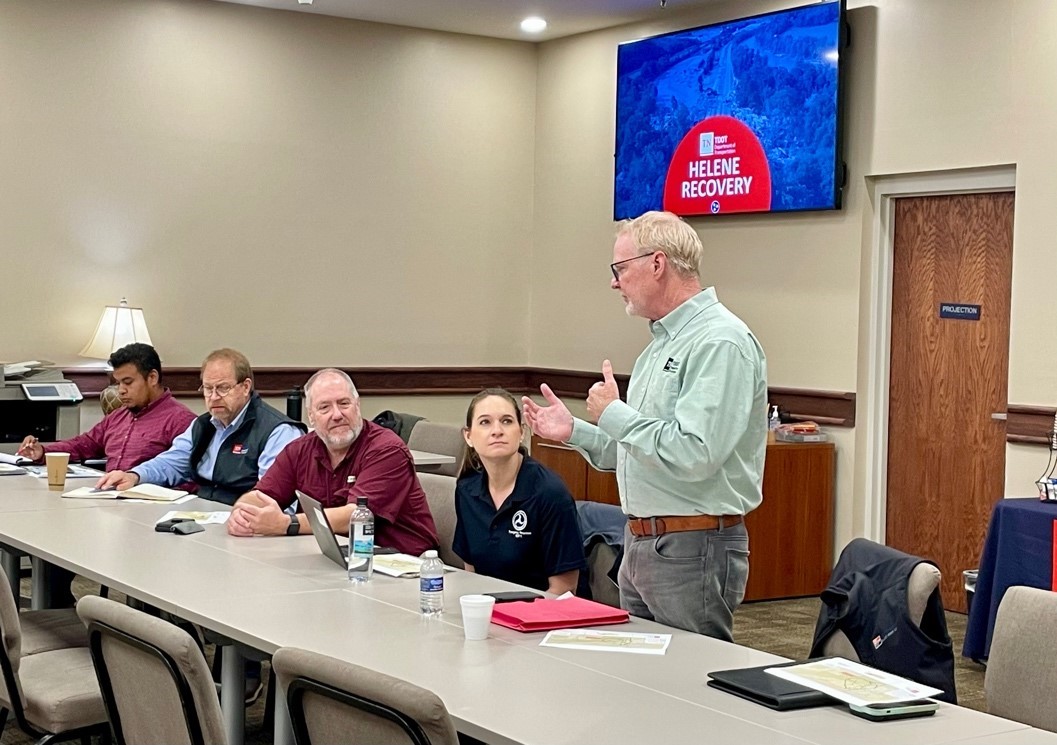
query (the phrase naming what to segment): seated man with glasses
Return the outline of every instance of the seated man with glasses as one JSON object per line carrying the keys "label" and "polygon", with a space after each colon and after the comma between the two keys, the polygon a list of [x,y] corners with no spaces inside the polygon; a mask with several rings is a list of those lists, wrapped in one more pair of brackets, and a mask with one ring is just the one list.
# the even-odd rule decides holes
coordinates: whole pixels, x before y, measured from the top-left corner
{"label": "seated man with glasses", "polygon": [[359,396],[351,379],[342,371],[333,368],[317,371],[304,386],[308,415],[314,431],[290,444],[252,491],[240,498],[227,523],[229,533],[235,536],[295,535],[312,531],[303,515],[283,512],[294,501],[296,489],[321,501],[327,519],[335,533],[346,534],[357,497],[368,497],[368,508],[375,514],[375,543],[413,556],[438,546],[438,536],[427,500],[416,474],[413,459],[405,443],[392,431],[361,417]]}
{"label": "seated man with glasses", "polygon": [[98,481],[97,487],[127,489],[141,482],[172,486],[187,481],[195,482],[199,497],[233,505],[237,498],[255,485],[285,446],[303,434],[306,428],[265,403],[253,389],[253,373],[247,358],[235,350],[224,348],[210,353],[202,364],[200,389],[209,411],[197,417],[185,431],[179,435],[168,450],[126,471],[111,471]]}

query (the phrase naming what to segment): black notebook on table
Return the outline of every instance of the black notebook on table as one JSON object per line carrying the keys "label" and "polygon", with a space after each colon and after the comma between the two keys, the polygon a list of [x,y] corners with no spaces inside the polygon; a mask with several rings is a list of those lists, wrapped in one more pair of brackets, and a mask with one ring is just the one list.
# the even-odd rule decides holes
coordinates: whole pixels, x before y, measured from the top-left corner
{"label": "black notebook on table", "polygon": [[709,672],[707,685],[777,710],[790,710],[821,706],[837,703],[835,699],[821,692],[767,673],[766,669],[801,664],[797,662],[774,664],[757,667]]}

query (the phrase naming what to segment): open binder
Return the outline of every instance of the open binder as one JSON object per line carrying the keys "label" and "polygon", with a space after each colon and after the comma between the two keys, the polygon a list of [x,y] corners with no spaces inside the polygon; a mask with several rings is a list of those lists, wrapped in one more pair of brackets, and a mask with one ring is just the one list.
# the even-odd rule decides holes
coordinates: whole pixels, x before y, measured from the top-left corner
{"label": "open binder", "polygon": [[520,631],[527,632],[621,623],[628,622],[629,612],[581,598],[571,597],[564,599],[543,598],[533,601],[520,601],[498,604],[493,608],[492,617],[493,623]]}

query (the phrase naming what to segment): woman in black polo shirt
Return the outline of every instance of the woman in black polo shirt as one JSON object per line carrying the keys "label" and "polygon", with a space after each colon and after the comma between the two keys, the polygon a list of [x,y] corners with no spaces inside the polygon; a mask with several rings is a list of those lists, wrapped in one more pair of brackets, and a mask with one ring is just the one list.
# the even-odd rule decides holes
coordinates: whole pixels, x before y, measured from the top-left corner
{"label": "woman in black polo shirt", "polygon": [[456,487],[455,501],[457,520],[452,549],[465,561],[466,569],[541,590],[559,593],[576,590],[579,572],[587,566],[573,497],[556,474],[528,456],[521,446],[522,430],[521,412],[514,397],[504,389],[486,389],[475,396],[469,406],[463,432],[467,447],[467,457]]}

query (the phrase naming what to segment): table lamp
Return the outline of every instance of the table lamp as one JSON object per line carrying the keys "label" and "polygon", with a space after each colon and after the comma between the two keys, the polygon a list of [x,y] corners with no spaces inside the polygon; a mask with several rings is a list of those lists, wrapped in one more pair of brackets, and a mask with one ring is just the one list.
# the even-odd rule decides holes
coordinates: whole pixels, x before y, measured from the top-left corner
{"label": "table lamp", "polygon": [[[105,306],[93,336],[80,352],[79,356],[107,360],[114,351],[134,342],[152,344],[145,320],[142,308],[129,306],[126,299],[122,298],[118,306]],[[111,384],[100,393],[100,404],[105,414],[121,406],[115,387]]]}

